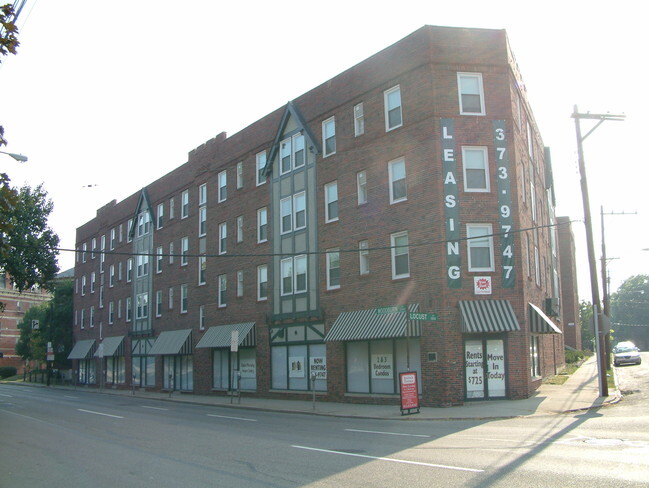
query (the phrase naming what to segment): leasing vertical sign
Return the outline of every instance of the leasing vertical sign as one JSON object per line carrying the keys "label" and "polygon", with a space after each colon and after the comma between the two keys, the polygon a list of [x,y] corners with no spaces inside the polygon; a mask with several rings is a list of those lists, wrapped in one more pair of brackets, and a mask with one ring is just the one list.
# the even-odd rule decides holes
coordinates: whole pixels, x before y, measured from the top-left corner
{"label": "leasing vertical sign", "polygon": [[460,230],[459,223],[459,207],[458,194],[459,196],[455,151],[454,124],[453,119],[440,119],[443,172],[443,178],[445,217],[446,245],[447,281],[449,288],[456,289],[461,288]]}

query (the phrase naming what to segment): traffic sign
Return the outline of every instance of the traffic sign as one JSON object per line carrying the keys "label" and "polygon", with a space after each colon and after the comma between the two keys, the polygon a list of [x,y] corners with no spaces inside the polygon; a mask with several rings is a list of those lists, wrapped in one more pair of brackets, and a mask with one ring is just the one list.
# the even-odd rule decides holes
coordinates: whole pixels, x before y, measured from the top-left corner
{"label": "traffic sign", "polygon": [[376,308],[375,310],[376,314],[384,314],[401,313],[406,312],[406,306],[404,305],[401,305],[397,306],[393,306]]}
{"label": "traffic sign", "polygon": [[409,319],[411,320],[428,321],[437,321],[439,316],[435,313],[426,313],[414,312],[410,312],[409,315]]}

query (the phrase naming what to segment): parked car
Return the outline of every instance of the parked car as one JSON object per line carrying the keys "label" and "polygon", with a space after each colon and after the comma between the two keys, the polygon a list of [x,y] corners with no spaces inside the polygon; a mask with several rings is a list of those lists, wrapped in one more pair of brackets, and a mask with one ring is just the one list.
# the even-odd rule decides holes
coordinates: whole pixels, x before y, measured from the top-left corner
{"label": "parked car", "polygon": [[620,342],[613,348],[614,366],[619,366],[623,364],[641,364],[641,358],[639,350],[634,343],[630,342]]}

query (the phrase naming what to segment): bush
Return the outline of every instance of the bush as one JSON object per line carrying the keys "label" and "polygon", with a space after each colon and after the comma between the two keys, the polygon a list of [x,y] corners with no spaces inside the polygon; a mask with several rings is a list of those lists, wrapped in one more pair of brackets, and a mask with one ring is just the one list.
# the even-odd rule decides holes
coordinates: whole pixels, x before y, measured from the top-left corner
{"label": "bush", "polygon": [[4,367],[0,367],[0,378],[6,378],[17,375],[17,371],[16,367],[12,366],[2,366]]}
{"label": "bush", "polygon": [[592,355],[592,351],[576,350],[565,350],[565,360],[567,364],[577,363]]}

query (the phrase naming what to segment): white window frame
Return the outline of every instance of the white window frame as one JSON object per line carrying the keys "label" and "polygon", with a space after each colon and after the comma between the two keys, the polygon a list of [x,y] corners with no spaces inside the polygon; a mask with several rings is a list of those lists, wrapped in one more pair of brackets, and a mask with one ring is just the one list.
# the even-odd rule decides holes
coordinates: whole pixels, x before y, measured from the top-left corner
{"label": "white window frame", "polygon": [[[472,224],[466,224],[468,272],[487,272],[495,270],[494,259],[494,251],[493,232],[491,224],[482,224],[470,223]],[[475,248],[484,248],[488,247],[489,253],[490,267],[475,266],[472,262],[471,250]],[[477,234],[477,230],[482,233]]]}
{"label": "white window frame", "polygon": [[[268,238],[268,214],[267,207],[262,207],[264,208],[257,209],[257,242],[260,243],[267,242]],[[262,228],[265,232],[265,237],[262,238]]]}
{"label": "white window frame", "polygon": [[161,203],[157,205],[157,213],[156,228],[160,230],[163,226],[164,212],[164,205],[165,204]]}
{"label": "white window frame", "polygon": [[186,284],[181,284],[180,287],[181,292],[180,301],[180,313],[187,313],[188,309],[188,285]]}
{"label": "white window frame", "polygon": [[[457,72],[458,96],[460,115],[485,115],[485,103],[482,73]],[[462,95],[464,94],[462,85],[462,81],[464,78],[477,80],[478,86],[478,94],[480,98],[480,112],[470,112],[465,110],[463,106]],[[466,93],[469,95],[477,95],[474,93]]]}
{"label": "white window frame", "polygon": [[175,208],[175,201],[174,197],[171,197],[169,200],[169,220],[171,220],[174,218]]}
{"label": "white window frame", "polygon": [[223,170],[218,175],[218,202],[221,203],[227,200],[227,170]]}
{"label": "white window frame", "polygon": [[[401,85],[397,85],[389,89],[384,92],[384,104],[385,124],[385,128],[386,132],[399,128],[403,125],[403,114],[401,97],[400,86]],[[397,109],[398,109],[400,122],[391,127],[390,123],[390,112]],[[391,102],[395,100],[390,96],[396,93],[398,94],[398,105],[391,106]]]}
{"label": "white window frame", "polygon": [[[476,146],[463,146],[462,149],[463,174],[464,184],[464,190],[467,192],[481,192],[483,193],[490,192],[490,178],[488,152],[486,147]],[[484,187],[470,187],[467,174],[467,170],[481,170],[478,167],[469,167],[469,163],[473,163],[472,158],[466,157],[471,153],[482,154],[482,163],[483,165],[482,170],[484,174],[484,179],[485,183]]]}
{"label": "white window frame", "polygon": [[109,302],[108,313],[108,324],[111,325],[114,323],[114,302],[110,301],[112,302]]}
{"label": "white window frame", "polygon": [[207,257],[204,255],[200,255],[198,261],[198,285],[201,286],[206,284],[206,277]]}
{"label": "white window frame", "polygon": [[[340,289],[340,283],[341,279],[340,274],[340,253],[338,248],[335,248],[326,250],[326,282],[327,290],[331,290]],[[337,285],[331,283],[331,272],[336,268],[332,267],[334,256],[338,263],[338,281],[339,281]]]}
{"label": "white window frame", "polygon": [[169,310],[173,310],[174,302],[174,291],[173,287],[169,287],[168,294],[168,308]]}
{"label": "white window frame", "polygon": [[137,256],[137,262],[136,273],[137,279],[148,275],[149,261],[149,256],[145,254],[141,254]]}
{"label": "white window frame", "polygon": [[[392,279],[401,279],[410,277],[409,241],[408,231],[403,231],[401,232],[395,233],[390,236],[391,243]],[[406,273],[397,274],[397,258],[405,254],[407,257],[408,269]],[[408,241],[407,246],[399,245],[396,241],[404,236]],[[405,247],[406,249],[405,253],[400,250]]]}
{"label": "white window frame", "polygon": [[359,275],[365,275],[369,274],[370,270],[369,264],[369,247],[368,240],[362,240],[358,242],[359,256]]}
{"label": "white window frame", "polygon": [[162,315],[162,290],[157,290],[156,293],[155,315],[157,317],[161,317]]}
{"label": "white window frame", "polygon": [[[339,203],[338,192],[338,186],[337,181],[331,182],[324,185],[325,214],[325,223],[335,222],[339,220],[339,208],[338,201]],[[336,204],[336,214],[334,218],[330,214],[330,205],[334,203]],[[330,199],[330,188],[335,188],[335,199]]]}
{"label": "white window frame", "polygon": [[199,309],[199,330],[203,331],[204,329],[205,331],[205,306],[200,304]]}
{"label": "white window frame", "polygon": [[125,318],[126,322],[131,322],[132,318],[132,298],[130,297],[126,297],[125,310]]}
{"label": "white window frame", "polygon": [[241,215],[242,216],[238,216],[236,220],[237,224],[237,243],[239,243],[243,242],[243,216]]}
{"label": "white window frame", "polygon": [[202,237],[206,235],[207,225],[206,206],[200,206],[198,214],[199,218],[198,233],[199,237]]}
{"label": "white window frame", "polygon": [[127,283],[132,281],[133,273],[133,258],[128,258],[127,261],[127,274],[126,272]]}
{"label": "white window frame", "polygon": [[[294,257],[294,263],[293,267],[294,277],[294,284],[293,286],[294,294],[299,294],[307,292],[308,288],[308,261],[306,255],[300,255]],[[303,274],[304,276],[304,287],[300,288],[298,285],[298,277]],[[303,269],[303,273],[299,272]]]}
{"label": "white window frame", "polygon": [[280,234],[283,235],[292,232],[293,228],[293,200],[292,196],[284,198],[280,200]]}
{"label": "white window frame", "polygon": [[156,250],[156,274],[160,274],[162,271],[163,254],[163,250],[162,246],[158,246]]}
{"label": "white window frame", "polygon": [[[405,158],[399,158],[388,163],[389,181],[389,188],[390,204],[398,203],[407,200],[407,169],[406,167]],[[395,190],[394,188],[396,183],[402,179],[395,180],[395,168],[398,164],[403,166],[404,178],[403,176],[404,183],[405,195],[397,197],[395,197]]]}
{"label": "white window frame", "polygon": [[85,296],[86,280],[86,275],[83,275],[81,281],[81,296]]}
{"label": "white window frame", "polygon": [[115,249],[116,235],[116,229],[114,228],[112,228],[110,232],[110,250],[114,250]]}
{"label": "white window frame", "polygon": [[355,137],[357,137],[364,134],[364,112],[363,101],[353,106],[354,126],[354,133]]}
{"label": "white window frame", "polygon": [[289,257],[281,260],[280,263],[280,292],[281,296],[293,295],[294,278],[293,271],[293,258]]}
{"label": "white window frame", "polygon": [[186,236],[182,238],[181,239],[181,266],[186,266],[188,263],[189,240],[189,237]]}
{"label": "white window frame", "polygon": [[[264,301],[268,300],[268,269],[267,265],[258,265],[257,268],[257,301]],[[265,295],[262,296],[261,292],[262,290],[262,284],[266,285]]]}
{"label": "white window frame", "polygon": [[199,186],[198,192],[198,196],[199,206],[206,205],[207,201],[207,183],[204,183]]}
{"label": "white window frame", "polygon": [[[306,160],[307,156],[306,149],[306,142],[303,134],[300,132],[292,136],[292,152],[291,156],[292,160],[292,168],[297,169],[302,167],[306,165]],[[298,158],[297,156],[300,151],[302,151],[302,160],[301,164],[298,164]],[[301,149],[298,147],[301,143]],[[299,143],[298,145],[298,141],[302,141]]]}
{"label": "white window frame", "polygon": [[181,219],[186,219],[189,215],[189,190],[184,190],[181,195]]}
{"label": "white window frame", "polygon": [[217,296],[218,304],[218,308],[225,308],[227,305],[227,274],[222,274],[217,277],[218,289]]}
{"label": "white window frame", "polygon": [[357,190],[357,202],[359,206],[368,203],[367,182],[367,173],[366,169],[361,171],[357,172],[356,176]]}
{"label": "white window frame", "polygon": [[[296,193],[293,197],[292,208],[293,226],[293,230],[296,231],[306,228],[307,224],[306,205],[306,195],[304,191]],[[303,224],[298,226],[298,214],[304,212]]]}
{"label": "white window frame", "polygon": [[236,296],[239,297],[243,297],[244,291],[244,274],[242,270],[238,270],[240,271],[237,271],[237,292]]}
{"label": "white window frame", "polygon": [[92,238],[91,245],[91,259],[95,260],[96,242],[96,238]]}
{"label": "white window frame", "polygon": [[243,187],[243,162],[238,162],[236,168],[236,188],[238,189],[242,189]]}
{"label": "white window frame", "polygon": [[90,293],[92,294],[95,292],[96,276],[95,272],[93,270],[90,275]]}
{"label": "white window frame", "polygon": [[135,316],[136,320],[139,320],[148,318],[148,293],[144,292],[146,293],[141,293],[136,295],[136,314]]}
{"label": "white window frame", "polygon": [[[336,138],[335,115],[322,122],[322,142],[323,158],[336,154]],[[333,140],[333,147],[331,151],[327,151],[327,140]]]}
{"label": "white window frame", "polygon": [[219,228],[218,255],[222,255],[227,253],[227,222],[223,222],[219,224],[218,230]]}
{"label": "white window frame", "polygon": [[279,147],[279,153],[278,158],[280,176],[288,173],[292,170],[293,166],[292,159],[292,138],[289,137],[281,141]]}
{"label": "white window frame", "polygon": [[115,275],[115,269],[113,264],[112,263],[109,267],[109,288],[113,288],[114,287]]}
{"label": "white window frame", "polygon": [[264,171],[267,164],[267,160],[266,151],[262,151],[256,154],[256,186],[260,186],[266,183],[266,177],[262,175]]}

